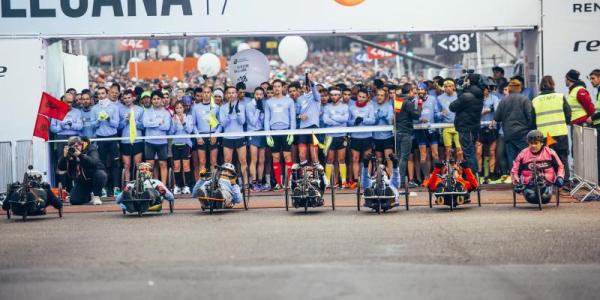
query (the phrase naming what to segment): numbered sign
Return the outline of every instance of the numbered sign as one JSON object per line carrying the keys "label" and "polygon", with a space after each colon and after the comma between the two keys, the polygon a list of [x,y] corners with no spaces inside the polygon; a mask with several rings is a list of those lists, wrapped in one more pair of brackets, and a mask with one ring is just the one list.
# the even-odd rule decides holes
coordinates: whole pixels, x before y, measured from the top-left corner
{"label": "numbered sign", "polygon": [[122,51],[141,50],[145,50],[149,48],[149,41],[147,40],[122,40],[119,44],[119,50]]}
{"label": "numbered sign", "polygon": [[433,35],[433,43],[435,50],[436,55],[450,54],[461,53],[469,53],[476,52],[477,48],[477,37],[475,33],[462,33],[460,34],[451,34]]}
{"label": "numbered sign", "polygon": [[[367,49],[368,59],[373,60],[378,59],[382,59],[391,58],[395,56],[394,54],[380,49],[369,46]],[[398,46],[396,42],[380,42],[379,45],[385,48],[398,51]]]}

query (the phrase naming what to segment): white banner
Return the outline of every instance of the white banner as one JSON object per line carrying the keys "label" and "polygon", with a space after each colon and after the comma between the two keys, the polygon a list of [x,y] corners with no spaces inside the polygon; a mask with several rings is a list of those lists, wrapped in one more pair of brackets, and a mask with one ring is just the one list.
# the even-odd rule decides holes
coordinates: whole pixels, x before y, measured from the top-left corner
{"label": "white banner", "polygon": [[304,0],[300,1],[262,0],[99,0],[36,1],[3,0],[0,5],[0,37],[36,36],[45,37],[141,37],[164,36],[268,35],[354,33],[465,31],[530,28],[540,25],[541,0],[431,0],[409,1],[371,0],[360,1],[350,0]]}
{"label": "white banner", "polygon": [[0,75],[0,92],[2,90],[0,116],[2,123],[0,130],[0,141],[31,140],[33,129],[45,79],[43,60],[43,41],[36,39],[26,40],[0,40],[0,69],[7,70]]}
{"label": "white banner", "polygon": [[587,75],[594,69],[600,68],[600,1],[564,0],[544,0],[543,57],[543,75],[551,75],[555,80],[558,92],[567,93],[568,91],[565,85],[565,75],[571,69],[578,70],[581,74],[581,79],[585,81],[590,91],[592,86],[587,79]]}
{"label": "white banner", "polygon": [[64,83],[65,88],[74,88],[78,91],[90,88],[89,83],[89,67],[88,60],[87,56],[74,55],[62,53],[63,59]]}

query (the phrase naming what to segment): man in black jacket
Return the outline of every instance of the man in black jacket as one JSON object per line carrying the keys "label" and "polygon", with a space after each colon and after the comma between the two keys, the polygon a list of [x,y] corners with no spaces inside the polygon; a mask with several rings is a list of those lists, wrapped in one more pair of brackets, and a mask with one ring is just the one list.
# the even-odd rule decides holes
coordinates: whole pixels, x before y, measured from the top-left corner
{"label": "man in black jacket", "polygon": [[399,165],[400,179],[401,185],[406,177],[407,166],[408,158],[412,148],[412,139],[414,128],[413,123],[421,117],[422,105],[418,105],[417,98],[408,95],[412,93],[416,93],[416,87],[409,83],[405,83],[402,87],[403,88],[397,92],[401,92],[401,95],[397,95],[394,102],[395,118],[396,140],[396,151],[398,155],[400,163]]}
{"label": "man in black jacket", "polygon": [[[75,183],[70,195],[70,204],[77,205],[85,204],[89,202],[94,205],[101,205],[100,195],[107,180],[107,176],[104,166],[100,160],[96,145],[91,145],[88,138],[71,137],[64,149],[63,157],[59,159],[57,169],[57,174],[66,175],[75,182]],[[90,196],[93,192],[93,197]]]}
{"label": "man in black jacket", "polygon": [[454,122],[455,127],[459,134],[459,139],[464,155],[465,160],[473,171],[478,169],[475,153],[475,146],[474,144],[481,126],[481,114],[483,107],[483,91],[479,88],[480,76],[476,74],[469,74],[465,79],[464,90],[463,94],[456,100],[450,104],[449,109],[456,114]]}
{"label": "man in black jacket", "polygon": [[527,141],[526,136],[533,126],[532,114],[532,105],[530,100],[525,96],[521,94],[522,90],[522,85],[520,81],[516,80],[511,80],[508,85],[509,95],[501,101],[496,110],[494,116],[494,122],[501,123],[504,134],[505,150],[507,162],[511,163],[515,160],[520,151],[527,147]]}

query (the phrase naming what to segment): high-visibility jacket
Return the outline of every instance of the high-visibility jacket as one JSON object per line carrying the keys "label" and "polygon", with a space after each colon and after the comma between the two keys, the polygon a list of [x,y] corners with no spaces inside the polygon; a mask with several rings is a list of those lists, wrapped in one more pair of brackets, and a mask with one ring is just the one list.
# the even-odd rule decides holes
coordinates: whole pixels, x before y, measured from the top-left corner
{"label": "high-visibility jacket", "polygon": [[550,93],[548,94],[543,94],[536,97],[532,102],[533,107],[535,111],[535,120],[537,127],[545,136],[549,135],[553,137],[560,136],[565,136],[568,134],[568,130],[565,116],[563,108],[563,95],[559,93]]}
{"label": "high-visibility jacket", "polygon": [[576,120],[580,118],[584,117],[588,114],[587,113],[577,99],[577,95],[579,91],[584,88],[581,86],[577,86],[571,90],[568,96],[567,101],[572,110],[571,120]]}
{"label": "high-visibility jacket", "polygon": [[[600,90],[598,90],[596,103],[595,104],[595,112],[596,114],[600,113]],[[593,121],[593,125],[600,125],[600,119],[598,119]]]}

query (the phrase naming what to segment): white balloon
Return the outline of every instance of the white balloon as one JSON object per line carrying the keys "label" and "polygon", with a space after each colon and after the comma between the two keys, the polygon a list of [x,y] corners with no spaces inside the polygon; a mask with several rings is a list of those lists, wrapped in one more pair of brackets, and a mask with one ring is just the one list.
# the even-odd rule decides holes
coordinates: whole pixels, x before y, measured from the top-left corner
{"label": "white balloon", "polygon": [[239,52],[231,57],[229,64],[229,78],[236,84],[243,81],[246,84],[247,90],[252,91],[263,82],[268,81],[270,73],[269,61],[265,55],[259,51],[254,49],[248,49]]}
{"label": "white balloon", "polygon": [[167,57],[169,54],[169,49],[168,45],[163,45],[165,44],[158,46],[158,56],[161,57]]}
{"label": "white balloon", "polygon": [[237,52],[238,52],[245,50],[250,49],[252,48],[248,45],[250,44],[244,43],[240,43],[237,48]]}
{"label": "white balloon", "polygon": [[221,62],[218,56],[212,53],[206,53],[199,58],[197,63],[197,67],[201,74],[210,77],[216,76],[220,72],[221,68]]}
{"label": "white balloon", "polygon": [[293,66],[297,66],[303,63],[306,59],[308,55],[308,46],[306,42],[302,37],[298,36],[287,36],[280,41],[278,50],[280,58],[287,64]]}
{"label": "white balloon", "polygon": [[178,53],[172,53],[167,57],[170,59],[178,61],[182,61],[185,59]]}

